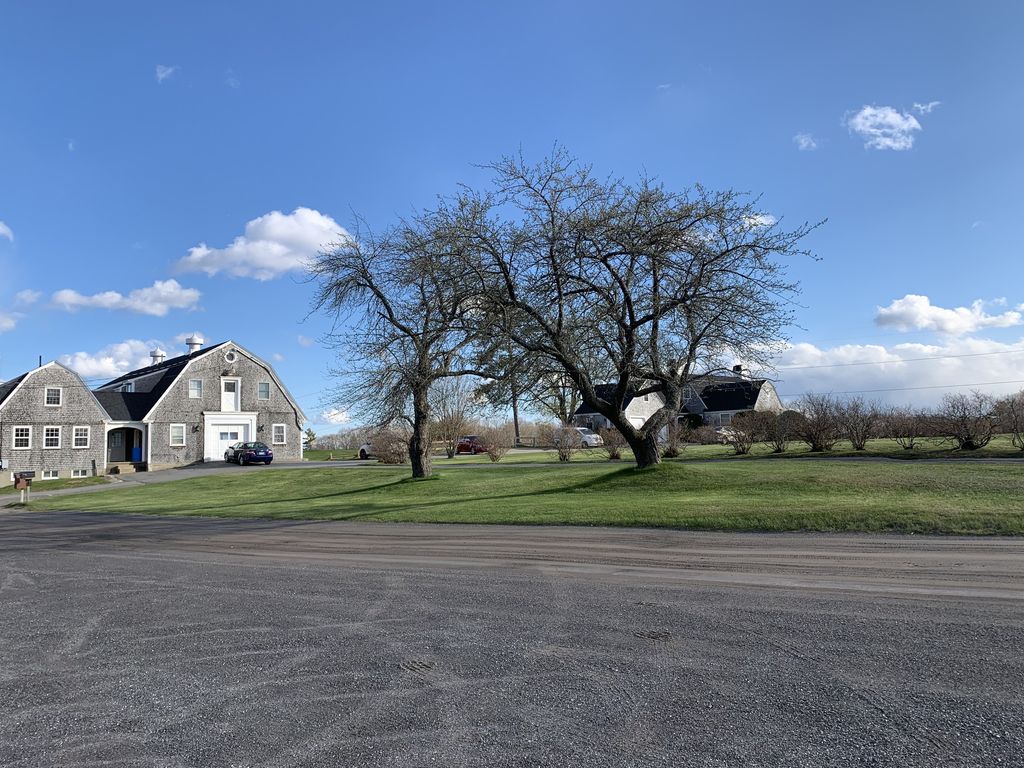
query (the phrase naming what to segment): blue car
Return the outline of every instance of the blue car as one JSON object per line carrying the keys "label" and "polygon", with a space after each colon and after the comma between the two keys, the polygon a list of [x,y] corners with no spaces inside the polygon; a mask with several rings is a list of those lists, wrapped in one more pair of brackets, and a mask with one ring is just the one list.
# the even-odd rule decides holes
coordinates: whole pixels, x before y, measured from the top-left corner
{"label": "blue car", "polygon": [[224,456],[225,462],[233,462],[242,465],[250,463],[262,463],[269,466],[273,459],[273,451],[265,444],[261,442],[238,442],[229,447],[225,452]]}

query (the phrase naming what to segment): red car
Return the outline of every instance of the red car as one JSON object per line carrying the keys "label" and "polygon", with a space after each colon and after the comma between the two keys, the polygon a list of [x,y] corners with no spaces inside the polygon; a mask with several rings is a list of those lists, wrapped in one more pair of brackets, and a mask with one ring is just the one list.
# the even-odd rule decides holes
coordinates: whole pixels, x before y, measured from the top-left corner
{"label": "red car", "polygon": [[461,436],[456,447],[455,455],[466,453],[473,455],[480,453],[486,453],[489,447],[476,435]]}

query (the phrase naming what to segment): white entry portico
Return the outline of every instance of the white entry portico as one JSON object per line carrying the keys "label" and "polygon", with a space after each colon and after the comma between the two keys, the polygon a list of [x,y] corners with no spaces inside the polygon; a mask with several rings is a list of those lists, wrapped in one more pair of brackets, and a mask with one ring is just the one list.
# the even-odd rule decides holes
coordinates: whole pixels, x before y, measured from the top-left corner
{"label": "white entry portico", "polygon": [[257,412],[226,412],[203,412],[204,432],[204,462],[223,461],[225,449],[236,442],[254,440],[257,429]]}

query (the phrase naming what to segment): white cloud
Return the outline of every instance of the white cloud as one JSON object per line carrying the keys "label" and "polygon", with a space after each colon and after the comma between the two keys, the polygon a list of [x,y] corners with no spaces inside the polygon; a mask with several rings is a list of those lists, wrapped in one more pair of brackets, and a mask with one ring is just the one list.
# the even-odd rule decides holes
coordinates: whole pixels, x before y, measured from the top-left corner
{"label": "white cloud", "polygon": [[285,360],[285,356],[279,353],[274,353],[271,355],[272,359],[276,362],[281,362]]}
{"label": "white cloud", "polygon": [[1001,328],[1022,325],[1024,318],[1020,311],[1011,310],[998,314],[989,314],[984,310],[985,302],[976,299],[969,307],[944,308],[931,304],[928,296],[908,294],[902,298],[894,300],[888,307],[878,307],[875,321],[877,325],[892,327],[900,331],[929,330],[956,336],[972,333],[982,328],[997,327]]}
{"label": "white cloud", "polygon": [[672,83],[663,83],[657,85],[657,90],[662,91],[669,91],[672,87]]}
{"label": "white cloud", "polygon": [[811,133],[799,133],[793,136],[793,140],[799,150],[804,151],[815,151],[818,147],[817,142]]}
{"label": "white cloud", "polygon": [[770,227],[777,223],[777,219],[773,215],[764,213],[756,214],[744,217],[744,222],[747,228],[751,229],[760,228],[765,228]]}
{"label": "white cloud", "polygon": [[233,70],[228,69],[225,75],[225,85],[233,89],[239,89],[241,84],[240,81],[233,71]]}
{"label": "white cloud", "polygon": [[890,106],[877,107],[865,105],[857,112],[848,116],[844,121],[850,131],[856,133],[864,140],[866,148],[882,150],[908,150],[912,148],[916,132],[922,129],[920,124],[914,116],[907,113],[903,113]]}
{"label": "white cloud", "polygon": [[198,290],[183,287],[174,279],[163,281],[156,280],[152,286],[131,291],[127,296],[115,291],[109,291],[87,296],[70,289],[63,289],[53,294],[52,300],[55,305],[68,311],[74,311],[81,308],[99,308],[123,310],[154,316],[165,316],[170,309],[195,309],[201,295]]}
{"label": "white cloud", "polygon": [[248,222],[245,228],[245,234],[237,237],[231,244],[223,248],[211,248],[204,242],[190,249],[188,255],[177,262],[176,268],[182,272],[203,272],[211,276],[223,272],[236,277],[250,277],[261,281],[276,278],[290,271],[302,271],[311,259],[326,245],[349,237],[348,233],[332,218],[310,208],[300,207],[290,214],[274,211]]}
{"label": "white cloud", "polygon": [[314,344],[314,340],[301,334],[297,336],[297,340],[298,344],[304,347],[310,347]]}
{"label": "white cloud", "polygon": [[14,329],[17,323],[17,320],[20,319],[21,315],[14,313],[8,313],[0,312],[0,334]]}
{"label": "white cloud", "polygon": [[14,240],[14,236],[13,232],[9,226],[2,221],[0,221],[0,237],[5,238],[13,243]]}
{"label": "white cloud", "polygon": [[351,419],[347,411],[333,408],[320,413],[320,423],[329,424],[340,425],[348,423]]}
{"label": "white cloud", "polygon": [[74,152],[76,148],[76,141],[73,139],[66,139],[66,147],[69,152]]}
{"label": "white cloud", "polygon": [[968,391],[972,388],[999,395],[1022,390],[1024,383],[999,383],[1024,381],[1024,338],[1008,344],[978,337],[948,338],[941,344],[899,344],[891,346],[860,344],[823,348],[807,343],[792,344],[777,359],[777,391],[787,400],[808,392],[829,393],[861,393],[864,398],[885,403],[923,407],[934,406],[948,391]]}
{"label": "white cloud", "polygon": [[941,105],[942,101],[932,101],[925,103],[919,103],[915,102],[913,105],[913,109],[920,114],[929,114],[937,107]]}
{"label": "white cloud", "polygon": [[74,370],[85,379],[111,379],[138,368],[145,367],[151,364],[150,351],[156,348],[166,348],[159,342],[154,340],[146,341],[135,339],[130,339],[121,342],[110,344],[95,352],[80,351],[60,357],[59,361]]}
{"label": "white cloud", "polygon": [[14,299],[16,304],[21,305],[31,305],[38,301],[42,294],[38,291],[30,289],[25,289],[16,293]]}
{"label": "white cloud", "polygon": [[155,70],[156,81],[161,84],[166,80],[176,73],[180,68],[176,65],[169,66],[167,65],[157,64]]}

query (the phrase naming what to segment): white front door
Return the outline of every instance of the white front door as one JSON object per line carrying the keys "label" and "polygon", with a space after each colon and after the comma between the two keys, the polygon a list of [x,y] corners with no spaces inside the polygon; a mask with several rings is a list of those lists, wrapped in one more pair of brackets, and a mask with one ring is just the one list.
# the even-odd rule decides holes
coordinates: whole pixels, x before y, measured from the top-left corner
{"label": "white front door", "polygon": [[222,456],[228,447],[238,442],[249,442],[248,425],[244,424],[236,425],[216,425],[212,428],[216,431],[216,455]]}
{"label": "white front door", "polygon": [[236,379],[222,379],[222,392],[221,411],[235,412],[240,411],[240,381]]}

